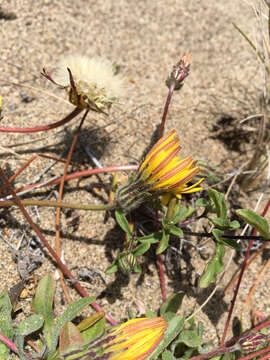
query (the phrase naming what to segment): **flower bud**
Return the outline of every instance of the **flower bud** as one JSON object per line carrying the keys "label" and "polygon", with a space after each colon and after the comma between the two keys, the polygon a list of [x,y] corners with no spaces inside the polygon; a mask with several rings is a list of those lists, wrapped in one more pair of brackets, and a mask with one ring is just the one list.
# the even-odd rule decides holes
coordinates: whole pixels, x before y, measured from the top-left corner
{"label": "flower bud", "polygon": [[253,352],[259,350],[265,346],[268,341],[268,332],[266,328],[264,328],[257,332],[250,331],[252,332],[248,332],[242,336],[241,337],[238,341],[239,350],[240,350],[245,353],[248,353]]}

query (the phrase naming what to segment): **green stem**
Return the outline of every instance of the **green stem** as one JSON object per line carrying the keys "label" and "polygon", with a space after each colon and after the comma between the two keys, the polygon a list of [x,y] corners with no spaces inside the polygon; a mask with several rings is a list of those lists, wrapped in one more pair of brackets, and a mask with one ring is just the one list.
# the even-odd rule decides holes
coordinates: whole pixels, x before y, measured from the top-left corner
{"label": "green stem", "polygon": [[[43,206],[59,208],[67,208],[85,210],[100,211],[105,210],[111,210],[115,208],[115,204],[93,205],[88,205],[76,204],[65,202],[50,201],[40,200],[21,200],[21,203],[25,206]],[[17,205],[16,201],[12,200],[7,200],[3,201],[0,201],[0,207],[7,207],[15,205]]]}

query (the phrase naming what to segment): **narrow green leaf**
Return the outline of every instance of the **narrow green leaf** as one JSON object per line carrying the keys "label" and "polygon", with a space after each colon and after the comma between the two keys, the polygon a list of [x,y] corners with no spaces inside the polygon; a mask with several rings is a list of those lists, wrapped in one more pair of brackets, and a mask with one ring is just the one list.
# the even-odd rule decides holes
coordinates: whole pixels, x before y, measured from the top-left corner
{"label": "narrow green leaf", "polygon": [[254,228],[266,239],[270,239],[269,225],[264,217],[261,216],[254,212],[255,211],[244,209],[238,209],[237,211],[236,209],[236,214],[242,219]]}
{"label": "narrow green leaf", "polygon": [[180,223],[179,222],[184,220],[191,216],[192,214],[195,210],[194,208],[190,206],[187,207],[183,206],[185,207],[181,207],[180,210],[175,216],[172,221],[173,225],[174,224]]}
{"label": "narrow green leaf", "polygon": [[216,246],[215,253],[211,261],[207,264],[204,272],[200,279],[199,285],[201,288],[205,288],[209,286],[210,284],[216,280],[216,277],[218,273],[222,270],[224,266],[223,261],[223,257],[225,253],[224,246],[222,243],[216,243]]}
{"label": "narrow green leaf", "polygon": [[199,198],[199,199],[195,201],[195,205],[198,207],[206,207],[208,204],[207,200],[204,198]]}
{"label": "narrow green leaf", "polygon": [[133,250],[132,251],[132,252],[134,256],[138,256],[142,255],[148,251],[151,245],[149,242],[143,242],[143,243],[139,245]]}
{"label": "narrow green leaf", "polygon": [[125,215],[122,210],[116,210],[115,213],[116,220],[119,225],[125,233],[127,233],[130,238],[132,237],[132,232],[131,232],[129,224],[127,219]]}
{"label": "narrow green leaf", "polygon": [[153,360],[158,358],[158,357],[177,336],[179,334],[182,329],[184,325],[184,318],[181,316],[175,316],[174,318],[169,321],[168,326],[164,335],[163,339],[154,351],[147,359],[148,360]]}
{"label": "narrow green leaf", "polygon": [[41,328],[44,322],[43,316],[40,314],[36,314],[32,315],[20,322],[18,327],[18,331],[22,336],[26,336],[36,331]]}
{"label": "narrow green leaf", "polygon": [[169,238],[169,233],[165,230],[163,230],[163,233],[162,238],[160,242],[156,251],[156,254],[160,254],[166,250],[168,246]]}
{"label": "narrow green leaf", "polygon": [[[28,360],[28,359],[25,354],[24,351],[24,337],[22,335],[18,334],[17,334],[15,338],[15,344],[18,350],[18,353],[20,360]],[[1,360],[5,358],[0,357]]]}
{"label": "narrow green leaf", "polygon": [[169,232],[174,235],[179,237],[183,237],[183,231],[181,229],[174,225],[173,225],[169,227]]}
{"label": "narrow green leaf", "polygon": [[213,189],[209,189],[208,192],[208,194],[210,198],[213,202],[215,206],[215,210],[218,218],[226,219],[227,217],[227,207],[225,201],[225,195]]}
{"label": "narrow green leaf", "polygon": [[176,360],[176,359],[172,353],[170,351],[166,350],[162,353],[162,360]]}
{"label": "narrow green leaf", "polygon": [[101,333],[103,333],[105,329],[105,325],[106,321],[105,320],[105,316],[104,316],[100,319],[93,325],[84,331],[82,332],[82,336],[85,342],[89,342],[93,339],[98,337]]}
{"label": "narrow green leaf", "polygon": [[91,316],[84,319],[77,325],[77,327],[80,332],[84,331],[95,324],[97,322],[101,319],[104,318],[105,314],[103,311],[98,311],[100,312],[96,312],[92,315]]}
{"label": "narrow green leaf", "polygon": [[66,322],[68,323],[65,323],[60,332],[59,341],[59,354],[70,351],[75,348],[78,348],[84,344],[84,340],[80,332],[75,325],[71,322]]}
{"label": "narrow green leaf", "polygon": [[43,316],[44,322],[43,332],[47,343],[48,349],[51,349],[52,343],[52,336],[54,325],[53,301],[54,291],[54,286],[53,281],[51,275],[45,275],[41,280],[38,286],[32,303],[32,307],[35,313]]}
{"label": "narrow green leaf", "polygon": [[221,230],[230,230],[229,225],[229,221],[226,217],[225,219],[220,217],[216,217],[208,216],[209,221],[211,221],[215,227]]}
{"label": "narrow green leaf", "polygon": [[224,238],[222,236],[224,233],[224,231],[217,229],[213,229],[212,233],[214,236],[217,242],[222,243],[227,246],[236,250],[239,250],[240,248],[239,244],[237,244],[236,240],[232,239]]}
{"label": "narrow green leaf", "polygon": [[157,317],[157,314],[151,310],[147,309],[145,315],[147,316],[145,317],[153,318]]}
{"label": "narrow green leaf", "polygon": [[239,228],[240,227],[240,223],[236,220],[232,221],[230,221],[229,224],[230,230],[235,230]]}
{"label": "narrow green leaf", "polygon": [[136,241],[138,241],[142,243],[144,242],[155,243],[159,242],[162,238],[162,231],[158,231],[160,232],[156,232],[142,237],[136,238]]}
{"label": "narrow green leaf", "polygon": [[118,271],[118,265],[116,261],[115,263],[114,263],[108,267],[105,271],[105,274],[110,275],[108,274],[112,274]]}
{"label": "narrow green leaf", "polygon": [[[15,331],[13,328],[12,320],[11,316],[12,310],[12,306],[7,291],[4,291],[0,296],[0,333],[2,333],[7,338],[12,340],[14,335],[15,335]],[[0,359],[6,359],[8,356],[9,350],[7,346],[1,342],[0,343]]]}
{"label": "narrow green leaf", "polygon": [[202,344],[203,341],[202,340],[198,335],[196,331],[192,330],[183,330],[180,335],[179,338],[183,343],[189,347],[196,347]]}
{"label": "narrow green leaf", "polygon": [[80,299],[68,305],[68,307],[65,312],[61,315],[57,317],[56,321],[56,325],[53,332],[52,341],[52,345],[49,352],[49,356],[55,352],[57,346],[58,340],[59,335],[62,328],[65,323],[71,321],[76,315],[82,311],[84,307],[85,307],[95,300],[93,297],[91,297],[85,298],[87,297]]}
{"label": "narrow green leaf", "polygon": [[165,303],[163,303],[160,309],[160,314],[165,317],[166,315],[166,321],[168,321],[172,319],[172,318],[177,312],[181,305],[185,294],[183,293],[179,293],[175,294],[172,294]]}

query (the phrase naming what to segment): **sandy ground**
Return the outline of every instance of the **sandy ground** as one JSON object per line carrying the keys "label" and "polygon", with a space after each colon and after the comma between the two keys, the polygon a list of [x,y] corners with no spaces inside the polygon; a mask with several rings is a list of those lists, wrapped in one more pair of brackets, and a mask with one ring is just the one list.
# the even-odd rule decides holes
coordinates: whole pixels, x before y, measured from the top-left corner
{"label": "sandy ground", "polygon": [[[122,105],[114,106],[108,118],[94,114],[90,114],[73,157],[73,171],[90,168],[92,164],[83,150],[82,144],[89,144],[104,166],[132,163],[140,158],[160,120],[167,93],[164,81],[179,57],[189,51],[193,54],[191,72],[182,90],[174,96],[168,118],[167,129],[175,128],[179,134],[183,148],[182,154],[205,160],[223,172],[231,171],[241,165],[240,155],[245,158],[252,145],[241,147],[242,153],[230,148],[230,138],[225,144],[213,136],[212,128],[223,115],[234,117],[238,120],[259,111],[259,99],[263,85],[263,75],[255,56],[231,23],[236,23],[256,39],[255,21],[251,8],[242,0],[229,0],[225,2],[202,0],[182,0],[133,1],[39,0],[32,1],[12,0],[1,5],[0,26],[1,42],[0,77],[1,83],[0,94],[3,98],[3,113],[2,126],[28,127],[58,121],[71,110],[72,106],[64,101],[66,95],[40,76],[43,66],[52,74],[58,61],[65,54],[81,53],[90,56],[100,55],[118,64],[126,85],[126,92]],[[149,256],[148,263],[144,265],[143,275],[104,275],[104,271],[118,252],[123,240],[115,228],[114,220],[110,218],[104,224],[104,213],[79,212],[79,225],[75,229],[67,226],[68,214],[62,216],[62,238],[63,256],[66,263],[76,274],[77,268],[87,268],[92,271],[93,279],[84,284],[91,296],[95,296],[107,312],[118,320],[126,318],[128,307],[138,314],[136,302],[141,301],[145,307],[157,310],[161,303],[161,294],[154,257]],[[0,163],[10,173],[14,172],[35,153],[44,153],[60,157],[66,157],[76,125],[75,119],[68,126],[45,133],[23,134],[1,134]],[[189,314],[204,301],[212,288],[202,291],[196,287],[195,278],[202,273],[205,262],[193,248],[186,247],[173,277],[167,276],[168,295],[178,291],[185,291],[186,295],[182,313]],[[223,289],[240,264],[233,262],[213,299],[198,315],[198,320],[202,320],[207,330],[207,337],[215,340],[221,334],[232,294],[223,299]],[[98,203],[107,197],[104,192],[99,192],[99,197],[92,195],[91,186],[100,181],[97,177],[71,181],[66,187],[64,200]],[[19,275],[9,246],[1,240],[0,290],[9,288],[19,280]],[[41,209],[38,216],[32,208],[32,216],[54,247],[55,211],[51,209]],[[10,231],[21,232],[29,229],[19,210],[0,212],[2,229],[8,227]],[[31,183],[51,161],[46,159],[37,159],[16,179],[16,187]],[[251,303],[268,315],[270,308],[269,300],[270,291],[265,279],[260,285]],[[236,312],[239,316],[241,303],[264,260],[259,260],[250,269],[245,279]],[[43,265],[35,272],[37,279],[49,271],[55,274],[54,264],[47,258]],[[62,164],[57,164],[47,173],[46,179],[62,172]],[[58,280],[56,306],[63,306],[64,298]],[[30,298],[26,297],[22,302],[23,311],[28,315]],[[40,191],[40,195],[55,197],[50,189]],[[246,205],[252,207],[258,194],[246,200]],[[244,314],[248,324],[249,308]],[[72,292],[73,298],[78,298],[77,293]]]}

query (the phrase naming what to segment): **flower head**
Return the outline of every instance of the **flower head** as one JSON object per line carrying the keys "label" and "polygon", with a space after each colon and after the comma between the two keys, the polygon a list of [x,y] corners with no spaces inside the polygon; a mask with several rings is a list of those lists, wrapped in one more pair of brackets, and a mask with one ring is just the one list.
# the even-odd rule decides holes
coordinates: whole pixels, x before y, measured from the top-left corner
{"label": "flower head", "polygon": [[92,359],[93,360],[143,360],[153,352],[159,344],[163,338],[168,325],[163,317],[159,317],[155,318],[141,318],[128,321],[112,329],[92,340],[88,344],[79,345],[77,348],[69,345],[69,348],[64,351],[60,351],[61,359],[86,360]]}
{"label": "flower head", "polygon": [[257,332],[252,331],[244,333],[238,341],[237,345],[238,345],[239,349],[245,353],[248,353],[256,351],[262,348],[266,345],[269,340],[268,331],[266,328],[264,328]]}
{"label": "flower head", "polygon": [[131,176],[128,183],[120,188],[117,193],[116,199],[119,206],[125,210],[131,210],[141,204],[146,198],[154,195],[165,194],[166,201],[171,195],[175,195],[177,198],[181,198],[182,194],[192,193],[203,189],[198,185],[204,180],[202,179],[192,185],[187,184],[201,171],[192,158],[188,157],[181,160],[177,154],[181,148],[178,137],[176,135],[176,131],[172,130],[158,141],[147,154],[145,159],[139,167],[136,173]]}
{"label": "flower head", "polygon": [[108,60],[100,57],[90,58],[86,56],[76,55],[71,55],[62,59],[58,64],[56,74],[53,80],[44,70],[43,75],[50,80],[63,88],[67,89],[69,96],[69,101],[74,105],[83,108],[89,108],[96,111],[105,111],[113,103],[118,102],[123,93],[123,82],[122,78],[115,74],[113,64]]}
{"label": "flower head", "polygon": [[146,318],[134,319],[124,323],[114,330],[109,334],[112,338],[105,350],[105,354],[110,354],[108,359],[113,360],[143,360],[153,352],[163,338],[167,325],[166,321],[161,316],[156,318]]}
{"label": "flower head", "polygon": [[170,75],[166,81],[166,85],[170,88],[170,87],[173,82],[174,86],[174,90],[179,90],[183,86],[183,82],[185,78],[189,75],[190,66],[192,57],[192,53],[185,55],[182,56],[176,65],[174,65],[173,69]]}

